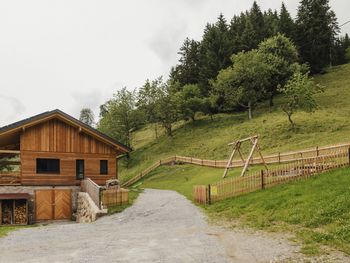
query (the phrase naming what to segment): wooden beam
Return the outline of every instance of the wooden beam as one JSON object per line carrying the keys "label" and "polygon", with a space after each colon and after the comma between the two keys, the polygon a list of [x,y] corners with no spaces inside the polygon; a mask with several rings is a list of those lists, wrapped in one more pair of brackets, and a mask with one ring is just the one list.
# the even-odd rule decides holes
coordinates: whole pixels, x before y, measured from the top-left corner
{"label": "wooden beam", "polygon": [[268,167],[261,152],[259,144],[257,142],[257,149],[263,163],[266,169],[268,170]]}
{"label": "wooden beam", "polygon": [[256,136],[252,136],[242,139],[241,139],[235,142],[229,143],[228,146],[230,146],[236,144],[238,142],[242,143],[243,142],[254,139],[258,137],[258,135],[254,135]]}
{"label": "wooden beam", "polygon": [[18,150],[0,150],[0,154],[20,154],[20,151]]}
{"label": "wooden beam", "polygon": [[234,146],[234,148],[231,154],[227,164],[223,175],[222,178],[225,178],[231,165],[234,155],[238,147],[239,149],[240,145],[240,142],[237,142]]}
{"label": "wooden beam", "polygon": [[255,150],[256,146],[258,142],[257,138],[256,138],[252,148],[249,154],[248,159],[247,159],[243,169],[241,173],[241,176],[245,176],[244,175],[247,169],[251,159]]}

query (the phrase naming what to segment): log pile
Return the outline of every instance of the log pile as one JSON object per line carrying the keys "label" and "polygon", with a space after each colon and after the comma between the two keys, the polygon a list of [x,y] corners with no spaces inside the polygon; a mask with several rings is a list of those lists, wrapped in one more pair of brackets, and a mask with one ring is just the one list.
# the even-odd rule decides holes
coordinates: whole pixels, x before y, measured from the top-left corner
{"label": "log pile", "polygon": [[26,203],[24,202],[15,202],[14,217],[14,223],[17,224],[26,224],[27,222],[27,212]]}
{"label": "log pile", "polygon": [[12,215],[12,207],[8,204],[10,203],[5,203],[3,204],[2,219],[2,223],[5,224],[12,224],[13,220]]}

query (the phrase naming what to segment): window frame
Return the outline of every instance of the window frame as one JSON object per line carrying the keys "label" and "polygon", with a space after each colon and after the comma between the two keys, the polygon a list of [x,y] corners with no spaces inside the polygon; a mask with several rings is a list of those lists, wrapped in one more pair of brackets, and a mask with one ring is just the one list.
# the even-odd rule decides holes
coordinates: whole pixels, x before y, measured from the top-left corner
{"label": "window frame", "polygon": [[[76,178],[77,180],[81,180],[85,179],[85,160],[83,159],[76,159]],[[80,175],[79,170],[79,164],[82,164],[82,176]]]}
{"label": "window frame", "polygon": [[[61,164],[60,159],[56,158],[36,158],[36,174],[46,174],[59,175],[61,170]],[[43,160],[48,161],[57,161],[58,163],[58,170],[53,171],[55,170],[50,171],[48,170],[39,169],[40,165],[39,164],[40,161],[45,161]]]}
{"label": "window frame", "polygon": [[[100,160],[100,175],[108,175],[109,170],[108,167],[108,160],[107,160],[103,159],[105,160]],[[107,166],[103,167],[103,165],[101,164],[105,164]],[[101,169],[103,168],[105,168],[105,170]]]}

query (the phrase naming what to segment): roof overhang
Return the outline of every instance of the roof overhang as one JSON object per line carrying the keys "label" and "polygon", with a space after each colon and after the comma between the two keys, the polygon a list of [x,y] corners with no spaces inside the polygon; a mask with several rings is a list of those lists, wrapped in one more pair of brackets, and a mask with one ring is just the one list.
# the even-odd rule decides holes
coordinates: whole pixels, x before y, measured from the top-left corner
{"label": "roof overhang", "polygon": [[0,194],[0,200],[13,200],[26,199],[24,200],[30,199],[30,195],[27,193],[7,193],[5,194]]}
{"label": "roof overhang", "polygon": [[[121,153],[127,153],[131,151],[131,148],[115,140],[95,129],[78,120],[67,114],[59,110],[55,110],[47,112],[29,118],[9,125],[4,127],[0,128],[0,149],[7,146],[11,145],[15,145],[19,144],[20,133],[28,128],[39,124],[52,119],[58,119],[70,125],[79,129],[79,131],[89,135],[111,146]],[[12,150],[20,150],[15,148]]]}

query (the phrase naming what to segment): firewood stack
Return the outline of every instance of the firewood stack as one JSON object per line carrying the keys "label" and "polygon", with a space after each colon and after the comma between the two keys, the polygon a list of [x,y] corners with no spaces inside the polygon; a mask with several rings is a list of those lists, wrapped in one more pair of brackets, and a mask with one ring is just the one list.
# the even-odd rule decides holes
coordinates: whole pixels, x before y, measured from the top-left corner
{"label": "firewood stack", "polygon": [[26,205],[25,203],[17,203],[15,207],[14,214],[14,223],[17,224],[26,224],[27,220],[27,216]]}
{"label": "firewood stack", "polygon": [[6,205],[5,204],[3,208],[2,219],[2,223],[5,224],[11,224],[12,222],[12,212],[10,207]]}

